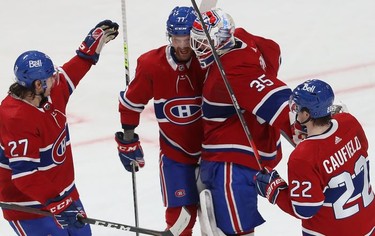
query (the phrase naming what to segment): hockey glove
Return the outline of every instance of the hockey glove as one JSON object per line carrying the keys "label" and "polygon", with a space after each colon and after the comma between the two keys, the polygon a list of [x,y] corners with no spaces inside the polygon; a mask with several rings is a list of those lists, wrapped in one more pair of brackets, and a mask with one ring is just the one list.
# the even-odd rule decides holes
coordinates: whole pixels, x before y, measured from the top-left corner
{"label": "hockey glove", "polygon": [[293,137],[293,141],[296,145],[298,144],[307,137],[307,132],[306,127],[302,125],[298,122],[296,118],[297,116],[295,112],[289,112],[289,116],[291,128],[292,133]]}
{"label": "hockey glove", "polygon": [[267,198],[270,203],[275,204],[276,202],[277,197],[280,191],[287,188],[288,186],[286,182],[281,178],[276,170],[270,170],[265,167],[265,169],[257,173],[255,177],[254,177],[257,193],[263,197]]}
{"label": "hockey glove", "polygon": [[125,141],[123,137],[123,132],[116,132],[115,137],[115,139],[118,145],[118,150],[120,159],[122,163],[126,170],[131,172],[133,167],[132,165],[135,164],[135,171],[137,171],[145,165],[145,162],[143,158],[144,156],[142,148],[140,144],[139,138],[137,134],[134,134],[134,138],[133,139],[129,141]]}
{"label": "hockey glove", "polygon": [[291,127],[293,136],[293,140],[295,144],[298,144],[307,137],[307,132],[306,127],[302,125],[296,121]]}
{"label": "hockey glove", "polygon": [[77,55],[85,59],[89,60],[95,65],[99,59],[100,53],[104,44],[117,37],[119,33],[118,31],[119,25],[111,20],[104,20],[96,25],[88,34],[84,40],[76,51]]}
{"label": "hockey glove", "polygon": [[65,196],[63,195],[50,200],[47,202],[47,206],[46,208],[53,214],[54,214],[55,221],[58,226],[65,229],[74,227],[77,228],[81,228],[85,226],[85,223],[81,222],[78,217],[85,218],[86,218],[86,214],[82,208],[76,206],[71,196]]}

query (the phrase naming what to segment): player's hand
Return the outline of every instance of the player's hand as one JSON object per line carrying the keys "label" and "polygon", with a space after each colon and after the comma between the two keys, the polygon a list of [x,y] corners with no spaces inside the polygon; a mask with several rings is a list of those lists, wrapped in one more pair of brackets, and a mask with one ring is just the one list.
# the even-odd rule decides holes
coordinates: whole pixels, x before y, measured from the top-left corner
{"label": "player's hand", "polygon": [[271,170],[266,167],[262,171],[258,172],[254,178],[254,180],[258,194],[262,196],[263,197],[267,198],[270,203],[275,204],[276,202],[277,197],[280,191],[287,188],[288,186],[286,182],[281,178],[276,170]]}
{"label": "player's hand", "polygon": [[131,172],[133,167],[133,164],[135,164],[135,171],[137,171],[145,165],[144,156],[142,148],[140,144],[139,138],[137,134],[134,134],[134,138],[132,140],[126,141],[124,140],[123,136],[123,132],[116,132],[115,135],[115,139],[118,145],[118,152],[122,163],[126,170]]}
{"label": "player's hand", "polygon": [[85,218],[86,218],[86,214],[82,208],[76,206],[71,196],[65,196],[63,195],[50,200],[46,203],[47,207],[46,208],[54,215],[55,221],[58,226],[62,228],[81,228],[85,226],[85,223],[81,222],[78,217]]}
{"label": "player's hand", "polygon": [[92,64],[96,64],[99,59],[100,53],[104,44],[117,37],[119,33],[118,31],[119,25],[111,20],[104,20],[96,25],[88,34],[84,40],[76,51],[77,55],[92,62]]}

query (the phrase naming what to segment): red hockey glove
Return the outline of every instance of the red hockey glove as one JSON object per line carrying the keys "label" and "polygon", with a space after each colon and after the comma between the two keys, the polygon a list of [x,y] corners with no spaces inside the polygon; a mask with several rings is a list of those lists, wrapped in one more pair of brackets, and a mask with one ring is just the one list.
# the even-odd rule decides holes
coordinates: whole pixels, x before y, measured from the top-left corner
{"label": "red hockey glove", "polygon": [[86,214],[82,208],[76,206],[71,196],[67,196],[63,195],[47,201],[46,208],[53,214],[54,214],[55,221],[58,226],[62,228],[69,228],[73,227],[77,228],[81,228],[85,226],[85,223],[81,222],[78,217],[85,218]]}
{"label": "red hockey glove", "polygon": [[307,132],[306,127],[301,125],[296,119],[296,113],[290,111],[289,113],[289,117],[291,128],[292,133],[293,137],[293,141],[296,145],[298,144],[307,137]]}
{"label": "red hockey glove", "polygon": [[275,204],[276,202],[277,197],[280,191],[287,188],[288,186],[286,182],[281,178],[276,170],[269,170],[266,166],[263,171],[258,172],[254,178],[254,180],[258,194],[262,196],[263,197],[267,198],[270,203]]}
{"label": "red hockey glove", "polygon": [[133,139],[129,141],[125,141],[123,138],[123,132],[116,132],[115,137],[115,139],[118,145],[118,151],[120,159],[122,163],[126,170],[131,172],[132,170],[133,164],[136,164],[135,169],[135,171],[137,171],[145,165],[145,162],[143,158],[144,156],[142,148],[140,144],[139,138],[137,134],[134,134],[134,138]]}
{"label": "red hockey glove", "polygon": [[298,144],[307,137],[307,132],[306,127],[301,125],[301,124],[296,121],[291,127],[293,136],[293,140],[295,144]]}
{"label": "red hockey glove", "polygon": [[119,25],[116,23],[109,20],[104,20],[96,25],[89,33],[76,51],[77,55],[92,62],[92,64],[96,64],[99,59],[100,53],[104,44],[117,37],[119,33],[118,31]]}

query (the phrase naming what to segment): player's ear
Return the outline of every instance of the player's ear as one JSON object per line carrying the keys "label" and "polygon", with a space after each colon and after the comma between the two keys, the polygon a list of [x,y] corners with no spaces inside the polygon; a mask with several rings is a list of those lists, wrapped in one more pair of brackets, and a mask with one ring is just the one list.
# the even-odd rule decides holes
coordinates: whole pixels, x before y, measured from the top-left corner
{"label": "player's ear", "polygon": [[306,119],[310,118],[311,116],[309,111],[305,110],[303,111],[302,112],[302,113]]}
{"label": "player's ear", "polygon": [[34,83],[35,90],[36,94],[44,93],[42,92],[44,91],[41,80],[35,80]]}

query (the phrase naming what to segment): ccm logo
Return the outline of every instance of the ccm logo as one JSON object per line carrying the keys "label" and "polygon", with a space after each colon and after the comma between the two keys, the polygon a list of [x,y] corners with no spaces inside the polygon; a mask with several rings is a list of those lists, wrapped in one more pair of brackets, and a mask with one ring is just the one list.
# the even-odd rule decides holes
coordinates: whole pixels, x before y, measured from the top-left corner
{"label": "ccm logo", "polygon": [[71,197],[68,198],[64,200],[66,201],[61,202],[57,205],[51,208],[50,207],[50,212],[53,213],[61,211],[63,209],[72,203],[73,201]]}
{"label": "ccm logo", "polygon": [[137,150],[137,145],[133,145],[135,146],[118,146],[118,149],[123,152],[132,152]]}

